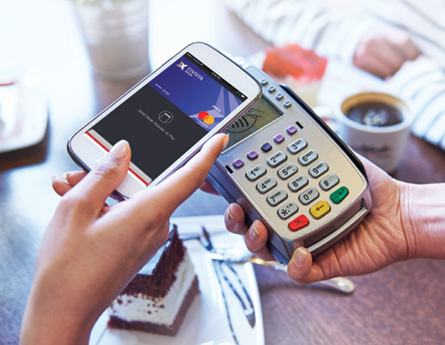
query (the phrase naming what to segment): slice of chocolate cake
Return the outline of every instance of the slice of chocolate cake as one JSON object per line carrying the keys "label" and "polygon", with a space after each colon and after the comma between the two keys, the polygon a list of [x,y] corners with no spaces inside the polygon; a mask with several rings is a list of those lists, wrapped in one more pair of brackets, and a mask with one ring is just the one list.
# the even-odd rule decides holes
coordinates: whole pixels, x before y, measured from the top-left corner
{"label": "slice of chocolate cake", "polygon": [[199,293],[198,280],[193,265],[186,248],[178,235],[176,226],[174,226],[167,242],[128,285],[111,305],[109,309],[110,318],[107,327],[133,330],[137,330],[167,335],[172,335],[176,334],[194,297]]}

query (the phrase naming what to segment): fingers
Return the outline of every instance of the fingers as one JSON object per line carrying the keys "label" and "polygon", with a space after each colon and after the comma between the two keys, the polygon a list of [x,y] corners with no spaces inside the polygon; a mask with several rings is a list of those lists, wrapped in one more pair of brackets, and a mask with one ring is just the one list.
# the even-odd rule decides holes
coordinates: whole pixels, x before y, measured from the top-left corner
{"label": "fingers", "polygon": [[399,69],[402,64],[404,60],[397,52],[394,55],[394,50],[391,50],[390,47],[384,46],[383,47],[377,48],[370,50],[369,49],[357,50],[357,51],[354,57],[354,64],[358,67],[371,73],[379,77],[384,78],[392,75]]}
{"label": "fingers", "polygon": [[204,181],[202,185],[198,188],[203,191],[210,194],[219,195],[219,194],[208,181]]}
{"label": "fingers", "polygon": [[137,213],[141,212],[146,215],[147,219],[152,217],[150,213],[145,211],[150,208],[156,207],[158,213],[160,217],[169,217],[174,210],[197,189],[204,181],[210,169],[228,142],[228,136],[224,134],[217,134],[208,141],[197,154],[180,169],[156,186],[135,194],[130,200],[133,212]]}
{"label": "fingers", "polygon": [[54,177],[52,177],[52,186],[54,190],[58,195],[62,196],[68,192],[68,191],[85,177],[87,173],[82,171],[76,171],[74,172],[68,172],[63,174],[62,178]]}
{"label": "fingers", "polygon": [[300,247],[295,250],[291,259],[288,264],[287,272],[290,278],[301,284],[305,284],[325,279],[324,275],[319,265],[313,264],[312,256],[308,250],[304,247]]}
{"label": "fingers", "polygon": [[[389,40],[384,39],[378,44],[378,48],[374,52],[374,56],[376,61],[381,65],[387,66],[386,69],[384,77],[393,75],[397,70],[399,70],[401,66],[406,59],[406,58],[403,52],[401,52],[398,46]],[[384,71],[383,67],[380,68]]]}
{"label": "fingers", "polygon": [[63,176],[62,176],[65,180],[70,186],[74,186],[82,180],[87,174],[87,172],[81,171],[75,171],[71,172],[68,172],[63,174]]}
{"label": "fingers", "polygon": [[238,204],[230,204],[224,215],[225,227],[231,232],[236,234],[245,235],[245,242],[248,249],[257,256],[265,260],[273,260],[273,257],[266,245],[267,243],[268,235],[267,230],[261,221],[254,221],[250,228],[246,225],[244,212]]}
{"label": "fingers", "polygon": [[382,78],[388,77],[397,72],[405,61],[415,59],[420,53],[419,49],[417,48],[409,35],[403,31],[392,28],[374,28],[364,35],[358,44],[354,56],[353,61],[356,66],[376,75]]}
{"label": "fingers", "polygon": [[128,172],[131,154],[128,142],[123,140],[119,142],[101,159],[97,163],[88,174],[82,178],[82,174],[67,174],[67,183],[69,186],[76,185],[76,188],[72,188],[65,196],[73,199],[78,202],[84,200],[88,205],[82,212],[89,214],[97,214],[103,207],[106,199],[122,182]]}
{"label": "fingers", "polygon": [[52,186],[55,192],[60,196],[62,196],[68,192],[72,187],[71,185],[70,185],[64,180],[58,177],[53,176],[52,179]]}
{"label": "fingers", "polygon": [[[394,181],[392,177],[386,172],[370,161],[364,157],[357,153],[356,154],[360,159],[364,166],[366,171],[371,190],[371,192],[379,190],[388,190],[388,182]],[[386,202],[388,198],[373,198],[373,204],[375,205],[379,200],[382,202]]]}
{"label": "fingers", "polygon": [[[257,256],[265,260],[275,260],[267,247],[268,233],[266,228],[261,221],[254,221],[250,229],[245,223],[245,214],[241,207],[237,204],[230,204],[225,213],[224,219],[226,227],[231,232],[236,234],[245,235],[245,242],[248,250]],[[295,251],[288,265],[288,275],[294,280],[299,283],[304,284],[321,280],[326,279],[324,273],[318,264],[312,262],[312,257],[309,251],[303,247],[299,247]]]}
{"label": "fingers", "polygon": [[244,235],[248,232],[248,227],[245,221],[245,214],[242,208],[237,204],[230,204],[227,209],[224,215],[224,220],[226,228],[231,232],[237,234]]}
{"label": "fingers", "polygon": [[274,260],[274,258],[267,247],[268,233],[266,228],[262,222],[258,220],[254,221],[246,234],[245,238],[246,248],[254,254],[260,258],[264,260]]}
{"label": "fingers", "polygon": [[394,29],[386,35],[388,41],[394,49],[396,49],[403,59],[404,60],[413,60],[420,55],[420,51],[414,43],[409,34],[403,31]]}
{"label": "fingers", "polygon": [[[245,219],[244,212],[240,206],[236,204],[230,204],[225,214],[225,224],[228,230],[237,234],[245,234],[245,242],[248,249],[257,256],[265,260],[272,260],[274,259],[267,246],[268,232],[264,225],[261,221],[254,221],[249,229],[245,223]],[[312,264],[312,257],[309,251],[303,247],[299,247],[295,251],[288,265],[288,275],[297,282],[304,284],[325,279],[323,272],[317,264]]]}
{"label": "fingers", "polygon": [[[225,213],[224,217],[226,228],[233,233],[245,235],[245,242],[248,250],[257,256],[265,260],[275,260],[267,247],[268,233],[266,228],[261,221],[254,221],[250,229],[245,223],[245,214],[241,207],[237,204],[230,204]],[[305,247],[298,247],[295,251],[288,265],[288,275],[294,280],[299,283],[304,284],[326,279],[323,271],[317,263],[313,263],[311,254]]]}

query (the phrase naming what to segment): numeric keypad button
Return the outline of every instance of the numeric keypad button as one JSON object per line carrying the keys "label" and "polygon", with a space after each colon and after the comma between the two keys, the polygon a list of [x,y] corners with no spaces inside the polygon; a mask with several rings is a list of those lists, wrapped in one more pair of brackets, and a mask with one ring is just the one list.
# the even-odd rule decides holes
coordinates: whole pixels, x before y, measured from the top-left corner
{"label": "numeric keypad button", "polygon": [[306,176],[302,175],[300,175],[295,178],[291,180],[288,184],[289,189],[294,192],[297,192],[308,184],[308,180]]}
{"label": "numeric keypad button", "polygon": [[318,154],[313,150],[311,149],[306,152],[299,157],[298,160],[303,166],[305,166],[311,163],[317,159],[318,158]]}
{"label": "numeric keypad button", "polygon": [[329,175],[320,181],[320,186],[323,190],[328,191],[339,183],[339,179],[337,175],[333,174],[331,174]]}
{"label": "numeric keypad button", "polygon": [[275,153],[266,160],[268,164],[272,167],[276,167],[282,163],[287,160],[287,156],[283,151],[279,151]]}
{"label": "numeric keypad button", "polygon": [[290,153],[295,154],[299,152],[305,148],[306,146],[307,148],[307,143],[304,139],[300,138],[298,139],[287,146],[287,148]]}
{"label": "numeric keypad button", "polygon": [[315,165],[309,169],[309,171],[310,175],[314,178],[317,178],[327,172],[329,168],[327,164],[326,163],[322,161],[323,162],[319,162]]}
{"label": "numeric keypad button", "polygon": [[299,198],[300,202],[305,205],[307,205],[319,197],[319,193],[316,188],[311,187],[300,195]]}
{"label": "numeric keypad button", "polygon": [[299,209],[297,204],[294,202],[292,201],[285,204],[285,205],[279,208],[277,212],[280,218],[284,220],[285,219],[287,219],[297,212],[298,212]]}
{"label": "numeric keypad button", "polygon": [[246,172],[246,176],[248,180],[253,181],[257,180],[257,179],[266,174],[266,168],[261,164],[259,164]]}
{"label": "numeric keypad button", "polygon": [[284,180],[290,177],[296,173],[298,171],[298,167],[294,164],[293,163],[289,163],[278,171],[278,174],[280,178]]}
{"label": "numeric keypad button", "polygon": [[259,192],[263,194],[269,191],[277,185],[277,181],[272,177],[270,176],[265,179],[259,182],[256,187]]}
{"label": "numeric keypad button", "polygon": [[285,190],[281,189],[278,189],[267,197],[267,201],[271,206],[275,206],[277,205],[286,199],[287,199],[288,196]]}

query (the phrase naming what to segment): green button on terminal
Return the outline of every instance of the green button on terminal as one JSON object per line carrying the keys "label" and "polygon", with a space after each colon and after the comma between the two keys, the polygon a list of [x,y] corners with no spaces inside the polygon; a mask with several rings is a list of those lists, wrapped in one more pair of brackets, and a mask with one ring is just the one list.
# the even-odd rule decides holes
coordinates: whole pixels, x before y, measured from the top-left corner
{"label": "green button on terminal", "polygon": [[336,204],[339,204],[349,193],[348,187],[342,186],[331,194],[330,197],[332,201]]}

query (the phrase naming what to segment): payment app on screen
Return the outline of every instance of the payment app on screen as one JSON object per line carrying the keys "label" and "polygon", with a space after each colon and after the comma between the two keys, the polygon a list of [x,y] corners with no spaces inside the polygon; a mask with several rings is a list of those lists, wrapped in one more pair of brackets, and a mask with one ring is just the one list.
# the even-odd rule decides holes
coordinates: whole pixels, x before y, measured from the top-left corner
{"label": "payment app on screen", "polygon": [[105,117],[84,133],[98,145],[108,151],[119,140],[124,139],[128,141],[132,149],[132,162],[130,166],[130,171],[142,184],[147,185],[156,178],[243,102],[247,97],[232,86],[189,53],[184,54],[173,63]]}

